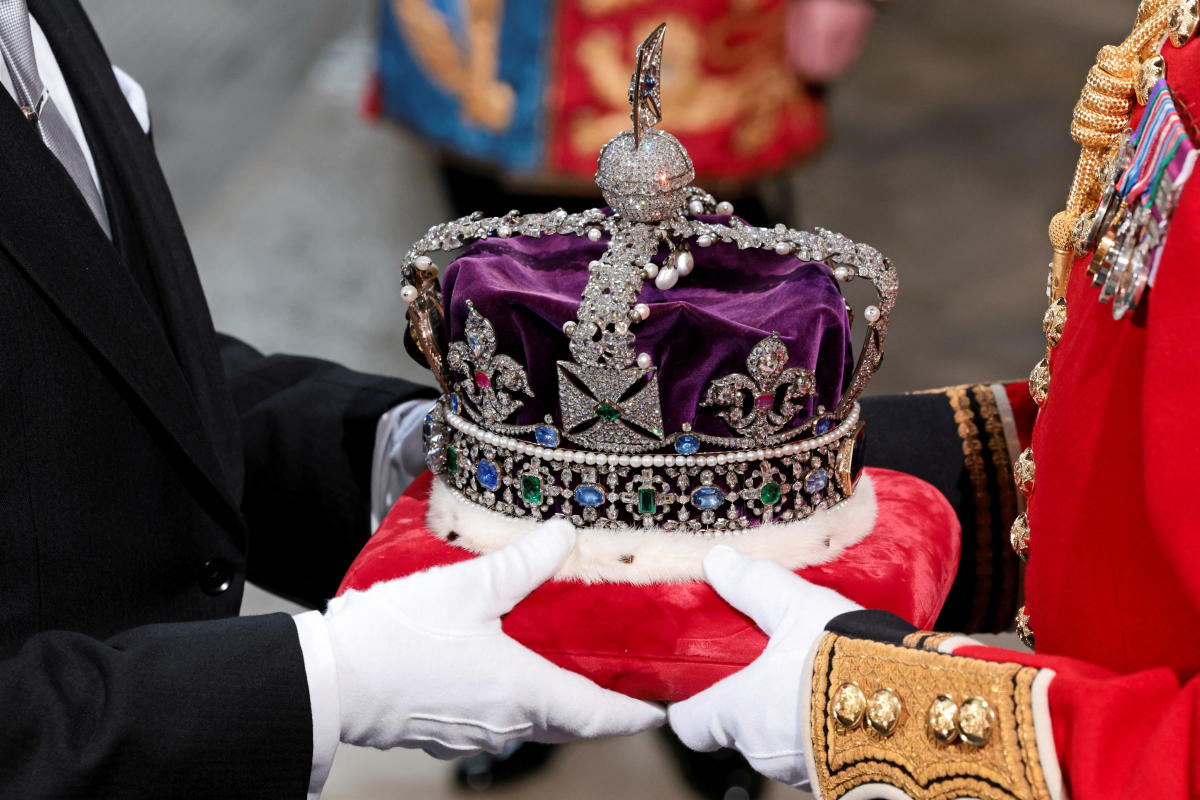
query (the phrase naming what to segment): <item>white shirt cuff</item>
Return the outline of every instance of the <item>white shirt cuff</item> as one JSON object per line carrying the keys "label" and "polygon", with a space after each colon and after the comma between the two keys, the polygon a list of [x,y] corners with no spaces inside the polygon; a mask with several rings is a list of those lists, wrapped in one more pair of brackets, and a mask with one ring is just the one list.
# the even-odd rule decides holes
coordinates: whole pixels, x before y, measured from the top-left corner
{"label": "white shirt cuff", "polygon": [[335,660],[325,621],[319,611],[312,611],[293,616],[303,656],[309,692],[312,721],[313,748],[308,796],[309,800],[319,800],[332,765],[340,739],[340,707]]}
{"label": "white shirt cuff", "polygon": [[377,529],[390,509],[412,482],[425,468],[422,433],[423,419],[434,403],[426,398],[401,403],[382,415],[377,425],[372,465],[371,488],[371,527],[373,532]]}

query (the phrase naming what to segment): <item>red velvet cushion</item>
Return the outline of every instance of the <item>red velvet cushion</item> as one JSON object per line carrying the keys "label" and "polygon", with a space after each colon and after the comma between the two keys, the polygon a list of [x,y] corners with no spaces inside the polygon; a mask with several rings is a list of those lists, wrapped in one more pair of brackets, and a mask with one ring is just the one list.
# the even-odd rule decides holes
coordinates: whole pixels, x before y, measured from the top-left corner
{"label": "red velvet cushion", "polygon": [[[551,581],[533,592],[504,619],[504,629],[516,639],[560,666],[582,673],[602,685],[642,699],[670,702],[686,698],[746,665],[760,653],[767,639],[752,622],[729,606],[704,582],[642,585]],[[806,579],[835,589],[866,607],[888,609],[922,628],[931,628],[953,581],[959,560],[960,528],[952,508],[935,488],[915,477],[893,471],[871,469],[879,513],[872,533],[828,564],[799,571]],[[473,554],[446,543],[424,530],[430,475],[423,475],[397,504],[348,571],[340,590],[364,589],[377,582],[468,559]]]}

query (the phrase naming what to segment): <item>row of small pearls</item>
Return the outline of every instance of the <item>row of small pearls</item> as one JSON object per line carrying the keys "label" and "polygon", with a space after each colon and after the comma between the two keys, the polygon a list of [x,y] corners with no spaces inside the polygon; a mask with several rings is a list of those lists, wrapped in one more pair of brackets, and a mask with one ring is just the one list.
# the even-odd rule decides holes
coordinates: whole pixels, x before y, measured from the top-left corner
{"label": "row of small pearls", "polygon": [[544,448],[533,444],[485,430],[461,417],[450,413],[445,414],[448,424],[465,434],[495,447],[536,457],[549,461],[571,462],[590,465],[615,465],[637,467],[692,466],[714,466],[758,461],[786,456],[821,448],[841,438],[851,431],[857,423],[860,415],[860,407],[856,403],[847,418],[836,428],[821,436],[771,448],[691,456],[656,454],[636,455],[612,454]]}

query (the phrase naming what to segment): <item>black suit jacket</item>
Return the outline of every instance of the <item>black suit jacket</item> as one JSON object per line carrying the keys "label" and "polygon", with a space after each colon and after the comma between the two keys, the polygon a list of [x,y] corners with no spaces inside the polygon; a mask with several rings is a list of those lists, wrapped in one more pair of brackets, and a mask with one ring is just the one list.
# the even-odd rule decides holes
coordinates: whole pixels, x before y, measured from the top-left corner
{"label": "black suit jacket", "polygon": [[294,625],[286,615],[236,619],[246,578],[312,605],[329,596],[368,532],[370,454],[378,415],[398,402],[430,392],[394,379],[363,375],[319,360],[263,356],[244,344],[215,335],[186,239],[152,148],[114,80],[110,62],[76,0],[29,0],[69,83],[98,166],[114,223],[114,242],[105,237],[76,188],[15,105],[0,96],[0,718],[0,797],[301,797],[307,788],[311,757],[311,728],[306,679]]}

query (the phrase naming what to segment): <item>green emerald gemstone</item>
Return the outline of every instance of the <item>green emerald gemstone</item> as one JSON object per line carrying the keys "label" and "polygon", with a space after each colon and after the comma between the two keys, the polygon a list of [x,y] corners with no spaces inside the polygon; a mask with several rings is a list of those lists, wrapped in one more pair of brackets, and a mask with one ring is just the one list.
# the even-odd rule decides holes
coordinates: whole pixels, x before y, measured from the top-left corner
{"label": "green emerald gemstone", "polygon": [[601,418],[609,422],[615,421],[621,417],[622,413],[620,408],[607,401],[603,401],[595,407],[595,413]]}
{"label": "green emerald gemstone", "polygon": [[761,487],[760,496],[761,502],[765,505],[774,505],[780,502],[781,498],[781,489],[779,484],[775,482],[768,482]]}
{"label": "green emerald gemstone", "polygon": [[543,496],[542,481],[539,476],[531,474],[523,474],[521,477],[521,496],[525,503],[532,505],[541,505],[543,501]]}
{"label": "green emerald gemstone", "polygon": [[657,507],[657,501],[656,490],[651,487],[641,487],[638,492],[638,512],[641,514],[652,514],[656,513]]}
{"label": "green emerald gemstone", "polygon": [[458,452],[456,448],[452,446],[447,446],[446,451],[446,456],[445,467],[447,472],[451,474],[458,474]]}

